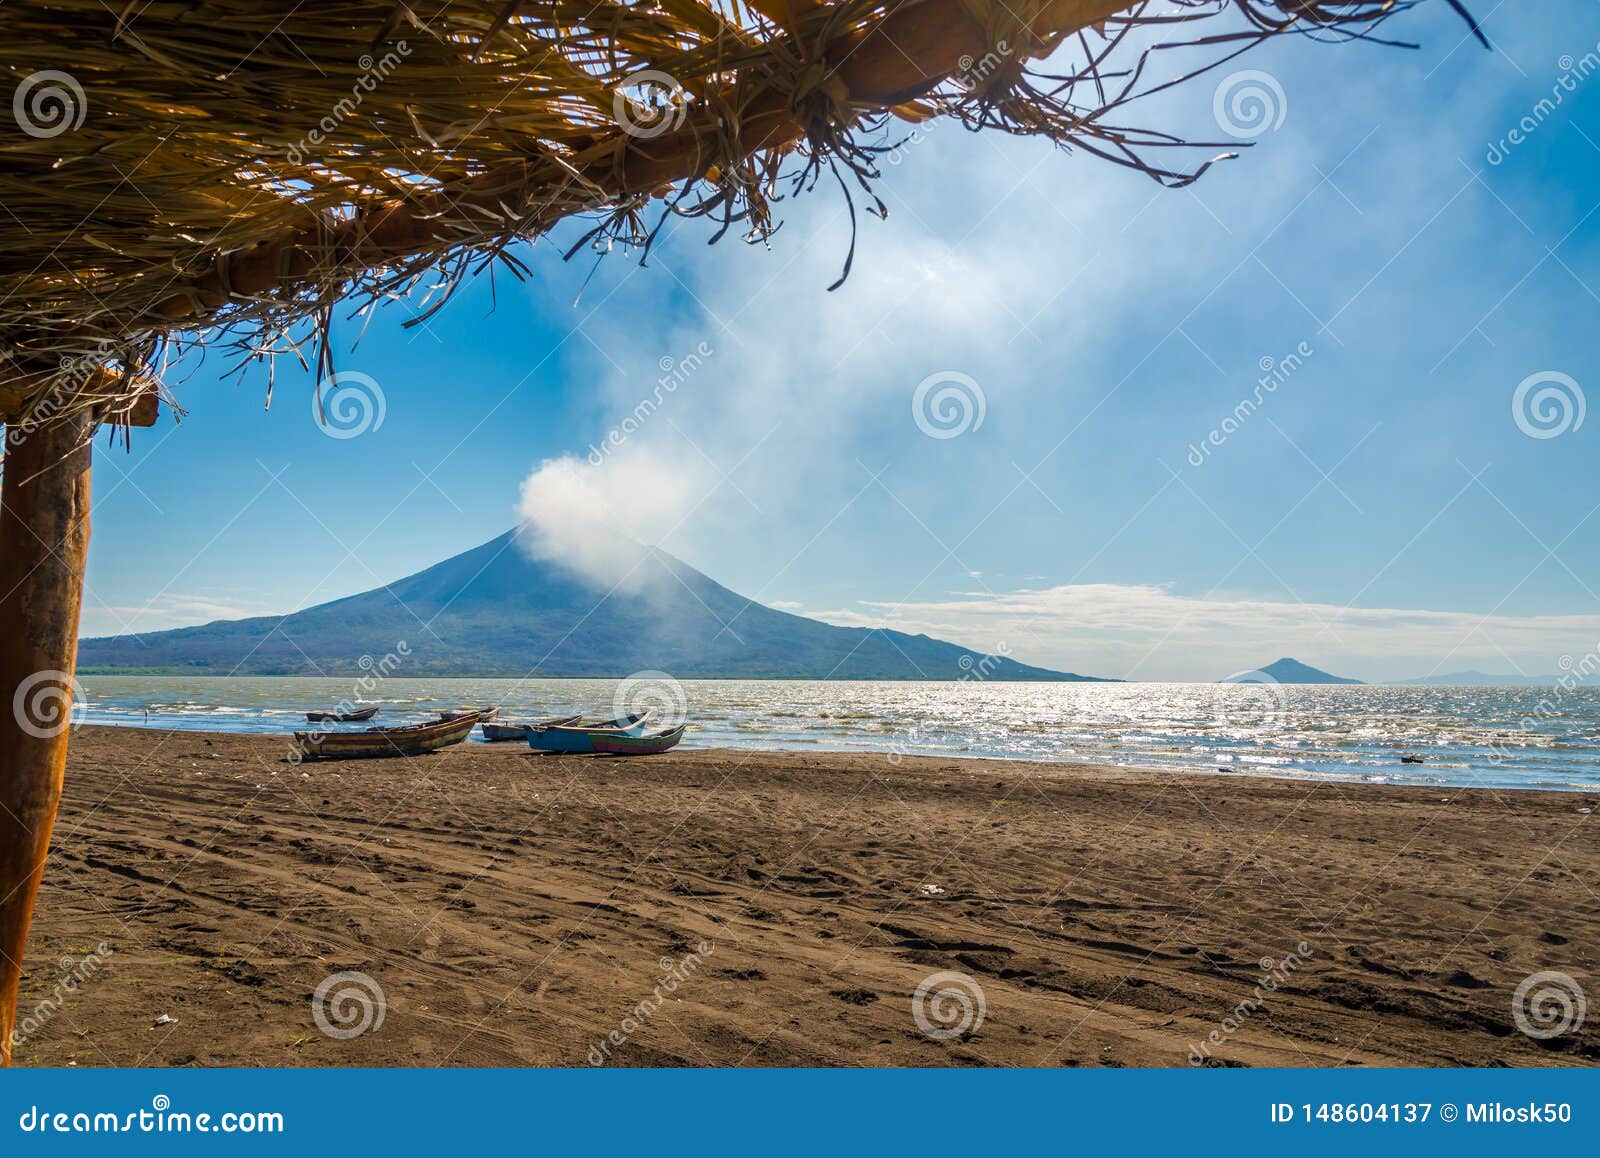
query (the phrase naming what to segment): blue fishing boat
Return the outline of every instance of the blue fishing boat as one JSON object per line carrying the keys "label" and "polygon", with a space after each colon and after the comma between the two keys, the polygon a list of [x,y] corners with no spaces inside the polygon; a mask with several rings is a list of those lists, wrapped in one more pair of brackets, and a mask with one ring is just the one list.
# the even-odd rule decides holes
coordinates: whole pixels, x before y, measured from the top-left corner
{"label": "blue fishing boat", "polygon": [[580,722],[575,725],[555,725],[528,728],[526,734],[529,747],[535,751],[558,753],[592,753],[596,750],[593,740],[595,736],[607,737],[636,736],[642,735],[652,714],[649,710],[628,716],[594,723]]}

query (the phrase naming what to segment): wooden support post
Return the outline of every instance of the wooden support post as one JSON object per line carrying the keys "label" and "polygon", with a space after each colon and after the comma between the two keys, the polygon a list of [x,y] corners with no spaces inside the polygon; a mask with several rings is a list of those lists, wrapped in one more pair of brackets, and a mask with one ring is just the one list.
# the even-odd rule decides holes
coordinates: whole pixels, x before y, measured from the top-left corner
{"label": "wooden support post", "polygon": [[90,526],[90,441],[96,419],[84,410],[45,421],[34,429],[8,428],[0,492],[0,1066],[10,1063],[24,947],[59,800],[67,752],[79,616]]}

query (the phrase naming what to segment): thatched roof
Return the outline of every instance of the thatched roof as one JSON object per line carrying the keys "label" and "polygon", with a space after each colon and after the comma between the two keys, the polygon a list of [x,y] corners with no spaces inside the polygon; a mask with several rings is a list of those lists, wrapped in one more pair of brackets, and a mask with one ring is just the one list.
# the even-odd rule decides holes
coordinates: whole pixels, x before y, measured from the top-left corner
{"label": "thatched roof", "polygon": [[[175,341],[228,339],[247,355],[297,347],[346,298],[358,305],[416,291],[431,310],[465,275],[493,264],[528,273],[513,243],[582,213],[602,235],[643,244],[654,226],[648,202],[664,194],[672,211],[706,215],[715,229],[764,236],[780,196],[825,175],[870,208],[876,130],[889,114],[910,122],[934,116],[1075,145],[1177,184],[1195,175],[1217,148],[1186,154],[1173,137],[1126,127],[1125,106],[1144,89],[1152,46],[1168,38],[1215,47],[1217,63],[1264,37],[1298,31],[1364,36],[1408,0],[981,0],[640,0],[636,3],[581,0],[303,0],[286,13],[259,0],[158,0],[125,6],[94,0],[9,0],[0,11],[0,59],[11,81],[16,129],[0,137],[0,420],[15,420],[57,383],[74,396],[132,398]],[[1048,77],[1030,70],[1065,44]]]}

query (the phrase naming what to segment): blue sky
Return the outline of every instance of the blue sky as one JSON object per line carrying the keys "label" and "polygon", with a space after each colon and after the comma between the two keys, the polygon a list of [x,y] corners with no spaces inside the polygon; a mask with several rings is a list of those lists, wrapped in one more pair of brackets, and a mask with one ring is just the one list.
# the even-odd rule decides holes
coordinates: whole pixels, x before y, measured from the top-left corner
{"label": "blue sky", "polygon": [[[861,217],[853,275],[831,294],[850,239],[843,200],[830,185],[782,206],[785,225],[768,247],[708,241],[705,222],[674,220],[646,266],[624,253],[560,261],[569,234],[533,248],[534,281],[480,279],[420,327],[404,302],[379,311],[354,349],[360,318],[336,326],[339,368],[369,376],[383,396],[383,423],[352,438],[330,438],[314,420],[311,375],[281,362],[269,411],[264,370],[226,381],[224,353],[169,376],[188,415],[99,454],[85,635],[295,609],[375,586],[482,542],[512,525],[534,472],[532,501],[611,509],[625,526],[746,595],[844,624],[893,624],[1052,667],[1144,679],[1209,679],[1285,655],[1372,680],[1470,668],[1543,674],[1600,641],[1600,496],[1591,482],[1600,417],[1548,438],[1527,435],[1512,412],[1519,383],[1573,397],[1600,385],[1592,354],[1600,313],[1600,81],[1582,62],[1600,43],[1600,5],[1575,2],[1480,11],[1497,52],[1477,48],[1445,5],[1430,2],[1387,26],[1421,51],[1283,40],[1139,108],[1139,123],[1219,141],[1218,84],[1242,68],[1264,72],[1275,126],[1189,189],[1173,191],[1080,153],[943,123],[898,147],[879,186],[889,220]],[[912,412],[917,386],[932,375],[982,393],[983,420],[953,438],[929,437]],[[600,468],[577,468],[673,365],[709,350]],[[1290,370],[1231,430],[1221,427],[1291,353]]]}

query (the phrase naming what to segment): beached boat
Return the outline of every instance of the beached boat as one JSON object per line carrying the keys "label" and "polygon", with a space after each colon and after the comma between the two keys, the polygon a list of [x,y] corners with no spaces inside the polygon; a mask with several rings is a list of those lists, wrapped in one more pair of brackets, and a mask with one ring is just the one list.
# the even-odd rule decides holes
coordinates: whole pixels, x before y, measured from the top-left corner
{"label": "beached boat", "polygon": [[533,726],[534,730],[542,730],[550,728],[568,728],[582,730],[630,730],[636,733],[643,731],[644,727],[653,717],[653,710],[647,708],[645,711],[617,718],[574,717],[570,720],[537,725]]}
{"label": "beached boat", "polygon": [[456,709],[441,711],[439,716],[441,720],[448,721],[457,720],[469,716],[480,722],[492,720],[496,718],[499,709],[495,707],[472,709]]}
{"label": "beached boat", "polygon": [[306,759],[340,759],[422,755],[459,743],[466,739],[478,721],[476,715],[469,714],[453,720],[442,720],[407,726],[370,728],[358,731],[336,732],[297,732],[295,736],[298,752]]}
{"label": "beached boat", "polygon": [[604,719],[589,717],[582,717],[575,723],[567,726],[596,730],[601,729],[630,729],[636,732],[642,731],[644,727],[654,716],[652,708],[645,711],[618,718]]}
{"label": "beached boat", "polygon": [[594,751],[593,736],[641,736],[653,712],[647,711],[616,719],[591,723],[582,720],[572,725],[554,725],[526,730],[526,737],[530,748],[536,751],[563,753],[590,753]]}
{"label": "beached boat", "polygon": [[664,752],[677,745],[686,730],[686,725],[681,724],[674,728],[651,734],[630,735],[619,733],[591,733],[590,740],[595,753],[617,756],[631,756],[656,754]]}
{"label": "beached boat", "polygon": [[496,723],[482,722],[481,727],[484,740],[488,742],[519,741],[525,739],[528,729],[564,725],[572,725],[578,723],[582,717],[576,716],[567,716],[528,721],[509,721]]}
{"label": "beached boat", "polygon": [[348,712],[330,711],[307,711],[306,716],[308,722],[358,722],[373,718],[379,710],[379,705],[374,705],[368,708]]}

